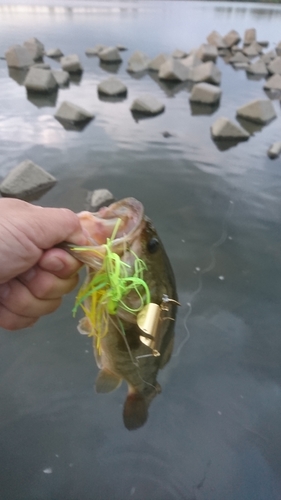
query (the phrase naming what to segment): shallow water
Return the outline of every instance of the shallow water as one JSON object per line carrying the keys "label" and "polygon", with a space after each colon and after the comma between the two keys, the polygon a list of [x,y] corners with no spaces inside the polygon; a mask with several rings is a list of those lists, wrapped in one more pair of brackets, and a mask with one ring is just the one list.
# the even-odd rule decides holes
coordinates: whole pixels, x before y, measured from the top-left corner
{"label": "shallow water", "polygon": [[[20,333],[1,332],[0,393],[0,470],[1,498],[6,500],[87,499],[109,499],[260,500],[281,498],[280,418],[281,404],[280,270],[281,256],[280,220],[281,170],[280,160],[270,161],[265,154],[271,143],[280,139],[280,101],[273,101],[278,118],[253,134],[249,141],[223,151],[217,148],[210,136],[210,125],[220,114],[234,119],[236,108],[254,98],[264,97],[263,81],[248,80],[244,71],[235,71],[220,58],[217,63],[222,72],[222,100],[219,108],[211,115],[190,107],[186,85],[166,86],[151,75],[131,76],[126,71],[126,60],[137,48],[152,56],[178,48],[189,50],[203,42],[213,28],[224,34],[234,27],[243,35],[245,28],[256,27],[259,39],[269,39],[271,49],[280,41],[281,8],[247,3],[177,2],[48,2],[48,7],[25,6],[23,0],[16,8],[0,3],[1,51],[34,35],[48,47],[58,46],[66,53],[78,53],[85,69],[80,81],[74,81],[51,102],[28,100],[24,87],[8,74],[5,61],[0,60],[0,174],[2,178],[20,161],[29,158],[57,177],[59,183],[36,203],[52,206],[66,206],[76,211],[85,208],[88,191],[106,186],[118,198],[133,196],[142,201],[163,240],[175,272],[181,307],[177,318],[174,356],[158,377],[163,392],[151,403],[148,423],[136,432],[128,432],[123,426],[122,409],[127,390],[125,385],[110,395],[97,395],[93,389],[97,370],[89,339],[76,333],[76,321],[70,316],[75,294],[65,298],[63,305],[57,313],[43,319],[33,328]],[[94,112],[96,117],[82,132],[66,131],[52,116],[62,100],[70,100]],[[135,121],[128,109],[134,98],[144,92],[151,92],[166,105],[165,113],[155,118]],[[87,58],[83,50],[97,43],[126,45],[129,50],[122,53],[123,63],[117,68],[101,68],[97,58]],[[129,90],[127,100],[114,103],[99,100],[95,85],[115,70]],[[170,138],[163,137],[164,130],[170,132]]]}

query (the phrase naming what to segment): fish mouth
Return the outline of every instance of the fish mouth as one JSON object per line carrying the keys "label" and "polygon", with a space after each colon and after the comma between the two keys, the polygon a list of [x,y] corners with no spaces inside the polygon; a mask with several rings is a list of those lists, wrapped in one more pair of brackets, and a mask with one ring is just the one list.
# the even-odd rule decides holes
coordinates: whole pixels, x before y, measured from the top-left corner
{"label": "fish mouth", "polygon": [[67,250],[79,260],[88,265],[93,269],[97,270],[101,267],[109,245],[111,251],[119,255],[122,260],[128,261],[128,255],[132,253],[138,256],[141,252],[139,237],[143,228],[144,214],[144,208],[141,202],[131,197],[119,201],[112,204],[108,207],[103,207],[97,212],[93,213],[86,211],[80,212],[78,215],[81,224],[87,233],[88,243],[85,247],[81,247],[69,244],[66,245]]}

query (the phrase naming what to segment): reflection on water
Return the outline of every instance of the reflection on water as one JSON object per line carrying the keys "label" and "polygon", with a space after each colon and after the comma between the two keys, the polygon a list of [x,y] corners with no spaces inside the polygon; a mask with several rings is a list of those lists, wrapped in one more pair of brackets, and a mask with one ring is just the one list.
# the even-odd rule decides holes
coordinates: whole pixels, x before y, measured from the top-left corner
{"label": "reflection on water", "polygon": [[[85,71],[65,89],[59,89],[55,107],[67,100],[94,113],[96,117],[81,131],[65,129],[54,117],[54,102],[45,102],[43,107],[27,99],[23,72],[8,71],[4,60],[0,60],[0,178],[27,157],[56,176],[58,183],[35,203],[42,205],[66,206],[76,211],[84,209],[88,190],[108,188],[118,200],[131,195],[141,200],[158,230],[174,268],[180,303],[175,331],[175,347],[169,363],[156,376],[163,390],[150,405],[148,423],[132,434],[123,427],[122,408],[128,394],[125,385],[107,395],[96,394],[93,387],[99,371],[92,359],[91,339],[78,334],[71,312],[76,294],[66,297],[59,311],[42,319],[35,327],[15,335],[1,330],[0,397],[0,476],[2,497],[13,500],[89,499],[92,495],[96,500],[144,499],[251,500],[280,500],[281,468],[280,452],[281,436],[277,421],[281,411],[280,217],[281,181],[280,160],[271,161],[266,154],[271,143],[280,140],[280,104],[276,93],[264,93],[264,79],[256,81],[248,78],[244,70],[235,71],[221,56],[216,63],[222,74],[222,95],[219,107],[208,114],[189,104],[189,84],[168,84],[149,72],[133,75],[126,72],[128,59],[135,50],[141,50],[151,58],[162,52],[170,54],[177,48],[188,51],[201,44],[213,29],[223,34],[235,28],[242,36],[246,28],[256,27],[259,40],[269,40],[269,51],[280,41],[280,6],[206,2],[79,2],[48,0],[48,7],[29,5],[23,0],[17,0],[17,6],[0,5],[2,56],[9,46],[35,36],[48,47],[60,47],[65,54],[78,53]],[[278,117],[262,128],[249,123],[251,136],[247,142],[215,144],[210,135],[210,126],[221,115],[236,121],[236,109],[251,100],[264,98],[269,95]],[[98,43],[113,46],[120,43],[128,48],[118,69],[118,76],[128,88],[128,98],[115,102],[98,98],[97,86],[109,73],[96,58],[87,58],[85,49]],[[146,93],[154,95],[166,106],[163,114],[149,119],[135,121],[129,109],[133,100]],[[50,60],[51,67],[58,69],[58,62]],[[234,209],[229,213],[230,200]]]}

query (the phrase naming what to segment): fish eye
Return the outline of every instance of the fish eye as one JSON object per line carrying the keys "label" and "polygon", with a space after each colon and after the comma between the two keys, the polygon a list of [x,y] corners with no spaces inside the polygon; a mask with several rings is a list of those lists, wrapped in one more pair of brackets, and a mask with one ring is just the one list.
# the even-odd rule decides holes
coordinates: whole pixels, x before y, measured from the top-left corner
{"label": "fish eye", "polygon": [[148,242],[147,245],[147,249],[149,252],[150,253],[155,253],[157,250],[159,246],[159,241],[156,237],[152,237]]}

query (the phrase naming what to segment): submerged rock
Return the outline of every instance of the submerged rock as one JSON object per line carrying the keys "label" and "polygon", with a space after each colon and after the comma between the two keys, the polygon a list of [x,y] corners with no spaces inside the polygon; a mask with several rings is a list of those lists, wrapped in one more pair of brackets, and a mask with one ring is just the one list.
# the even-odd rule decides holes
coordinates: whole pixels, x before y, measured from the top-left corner
{"label": "submerged rock", "polygon": [[150,60],[147,55],[140,51],[135,51],[131,56],[128,61],[127,71],[130,72],[135,73],[143,71],[147,69],[149,64]]}
{"label": "submerged rock", "polygon": [[26,48],[19,45],[16,45],[9,47],[5,54],[5,56],[8,67],[21,69],[29,67],[29,66],[33,65],[34,62],[31,56],[29,51]]}
{"label": "submerged rock", "polygon": [[20,198],[24,198],[28,196],[33,195],[39,192],[47,189],[53,186],[56,182],[56,178],[34,163],[30,160],[25,160],[13,169],[2,182],[0,186],[0,191],[2,195]]}
{"label": "submerged rock", "polygon": [[68,72],[61,70],[52,70],[52,73],[59,87],[64,87],[68,85],[70,80],[70,77]]}
{"label": "submerged rock", "polygon": [[149,94],[146,94],[134,100],[131,106],[131,111],[136,112],[147,115],[156,115],[164,111],[165,107],[164,104],[159,101],[153,96]]}
{"label": "submerged rock", "polygon": [[24,81],[24,85],[28,91],[35,92],[47,93],[53,91],[58,87],[57,82],[53,75],[52,71],[50,70],[43,69],[31,67]]}
{"label": "submerged rock", "polygon": [[169,56],[165,54],[160,54],[157,56],[149,62],[148,66],[148,70],[153,71],[159,71],[161,66],[170,59],[170,56]]}
{"label": "submerged rock", "polygon": [[188,80],[190,76],[190,69],[185,66],[180,62],[174,59],[170,59],[164,63],[160,68],[159,73],[159,78],[163,80],[174,81],[180,81],[182,82]]}
{"label": "submerged rock", "polygon": [[64,55],[60,49],[58,48],[52,48],[45,52],[45,54],[47,57],[56,59],[62,57]]}
{"label": "submerged rock", "polygon": [[220,88],[214,85],[207,83],[200,83],[193,86],[190,97],[190,101],[194,102],[198,102],[208,104],[213,104],[217,103],[220,99],[221,95],[222,92]]}
{"label": "submerged rock", "polygon": [[256,29],[254,28],[249,28],[251,29],[246,29],[244,35],[244,45],[249,45],[254,42],[256,41]]}
{"label": "submerged rock", "polygon": [[127,88],[119,79],[114,76],[112,76],[99,83],[98,88],[98,92],[105,95],[110,96],[126,95],[127,93]]}
{"label": "submerged rock", "polygon": [[230,30],[223,38],[226,48],[229,48],[233,46],[233,45],[237,45],[240,41],[241,40],[240,36],[238,32],[234,30]]}
{"label": "submerged rock", "polygon": [[29,52],[33,60],[35,60],[42,59],[44,55],[45,51],[44,45],[36,38],[31,38],[27,40],[26,40],[23,45]]}
{"label": "submerged rock", "polygon": [[113,63],[120,62],[123,60],[122,59],[117,48],[115,47],[107,47],[99,52],[98,55],[98,56],[102,62],[109,63]]}
{"label": "submerged rock", "polygon": [[221,81],[221,73],[220,71],[212,61],[211,61],[204,63],[193,68],[192,67],[191,73],[189,79],[195,82],[204,82],[211,83],[219,85]]}
{"label": "submerged rock", "polygon": [[225,117],[220,117],[211,125],[211,133],[213,138],[217,140],[242,140],[240,141],[246,140],[250,137],[249,133],[237,124]]}
{"label": "submerged rock", "polygon": [[281,75],[277,74],[275,74],[267,80],[264,85],[263,88],[267,90],[276,90],[281,91]]}
{"label": "submerged rock", "polygon": [[81,73],[83,70],[83,68],[79,58],[77,54],[73,54],[71,55],[65,56],[60,59],[61,66],[63,70],[68,72],[71,73]]}
{"label": "submerged rock", "polygon": [[55,116],[58,120],[67,121],[74,123],[76,123],[88,121],[94,118],[94,114],[88,111],[83,108],[76,105],[68,101],[63,101],[58,110],[56,111]]}
{"label": "submerged rock", "polygon": [[273,143],[268,150],[267,153],[269,157],[269,158],[274,159],[280,156],[281,152],[281,141],[280,141]]}
{"label": "submerged rock", "polygon": [[237,109],[237,116],[258,123],[265,124],[272,120],[272,119],[276,118],[276,113],[274,107],[272,103],[269,99],[256,99],[244,105]]}

